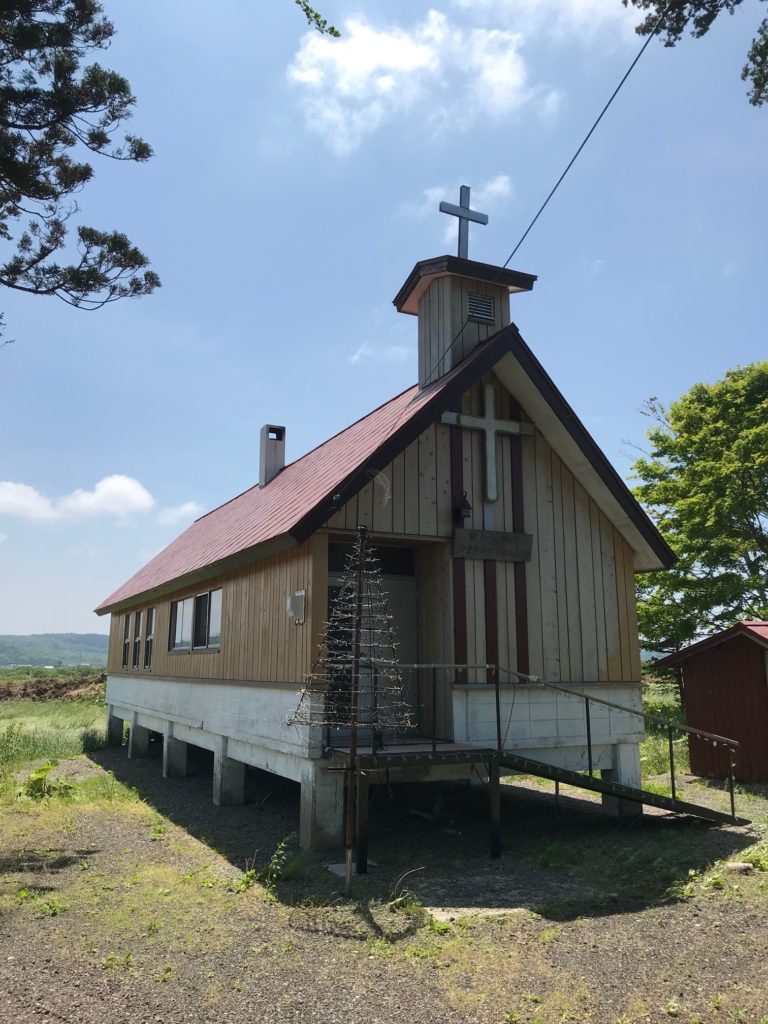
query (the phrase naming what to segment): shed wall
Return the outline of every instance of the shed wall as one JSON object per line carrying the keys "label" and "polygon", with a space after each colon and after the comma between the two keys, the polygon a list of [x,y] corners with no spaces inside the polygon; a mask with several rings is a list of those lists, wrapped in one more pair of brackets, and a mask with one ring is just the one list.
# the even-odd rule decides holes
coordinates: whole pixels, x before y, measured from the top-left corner
{"label": "shed wall", "polygon": [[[737,636],[719,646],[690,657],[683,665],[683,702],[689,726],[736,739],[740,745],[735,775],[738,780],[746,782],[768,781],[768,683],[766,677],[766,651],[745,636]],[[727,774],[727,760],[725,748],[693,736],[688,740],[693,774],[724,778]]]}

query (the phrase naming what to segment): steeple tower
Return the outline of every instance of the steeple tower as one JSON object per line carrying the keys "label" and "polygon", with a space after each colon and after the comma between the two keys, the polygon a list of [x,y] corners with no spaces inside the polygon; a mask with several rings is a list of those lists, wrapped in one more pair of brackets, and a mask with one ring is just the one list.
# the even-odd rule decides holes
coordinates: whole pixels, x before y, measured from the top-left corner
{"label": "steeple tower", "polygon": [[418,262],[393,301],[398,311],[418,316],[419,326],[418,335],[419,387],[425,388],[457,366],[480,342],[484,341],[510,322],[509,293],[532,290],[536,276],[470,260],[468,256],[468,222],[487,224],[488,216],[469,209],[469,187],[461,186],[459,207],[442,201],[439,210],[459,218],[459,256],[445,256]]}

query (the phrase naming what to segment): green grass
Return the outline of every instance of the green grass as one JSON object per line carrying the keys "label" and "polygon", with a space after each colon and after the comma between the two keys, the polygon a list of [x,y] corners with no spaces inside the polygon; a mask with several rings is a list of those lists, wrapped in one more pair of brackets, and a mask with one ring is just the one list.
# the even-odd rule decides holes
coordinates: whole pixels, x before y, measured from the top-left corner
{"label": "green grass", "polygon": [[105,716],[103,703],[90,700],[54,701],[37,701],[21,699],[0,702],[0,775],[15,770],[27,763],[41,759],[48,760],[70,757],[106,747]]}
{"label": "green grass", "polygon": [[[641,743],[640,750],[642,775],[644,779],[655,776],[669,773],[670,767],[668,732],[662,724],[649,721],[646,724],[646,739]],[[652,683],[645,688],[643,695],[644,710],[648,713],[658,715],[673,723],[684,724],[684,715],[680,702],[678,689],[674,684]],[[690,767],[687,734],[674,729],[673,734],[674,760],[676,774],[689,773]]]}
{"label": "green grass", "polygon": [[0,683],[22,683],[37,680],[45,680],[52,679],[73,681],[81,679],[86,680],[98,675],[105,669],[97,666],[82,665],[70,667],[60,667],[49,669],[40,666],[7,668],[0,667]]}

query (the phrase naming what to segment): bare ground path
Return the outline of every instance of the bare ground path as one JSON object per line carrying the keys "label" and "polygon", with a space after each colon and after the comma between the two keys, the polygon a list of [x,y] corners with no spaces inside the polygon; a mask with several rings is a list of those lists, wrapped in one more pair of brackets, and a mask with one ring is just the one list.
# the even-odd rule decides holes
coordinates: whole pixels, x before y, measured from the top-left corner
{"label": "bare ground path", "polygon": [[[482,1024],[643,1021],[768,1021],[768,856],[760,827],[716,829],[697,822],[656,814],[630,824],[602,818],[594,804],[565,795],[558,809],[546,788],[525,782],[505,787],[503,803],[504,856],[498,862],[488,861],[484,793],[474,788],[448,790],[436,806],[434,788],[377,789],[372,808],[372,874],[357,881],[350,899],[320,857],[295,857],[273,893],[249,882],[242,869],[265,866],[279,841],[297,829],[298,793],[291,784],[255,772],[249,781],[251,802],[239,809],[211,806],[209,766],[201,756],[194,779],[162,780],[158,760],[128,762],[123,749],[93,755],[98,772],[84,758],[61,766],[83,794],[41,805],[15,800],[0,807],[0,1021],[33,1024],[285,1021],[393,1024],[454,1021]],[[724,866],[747,857],[755,865],[744,873]]]}

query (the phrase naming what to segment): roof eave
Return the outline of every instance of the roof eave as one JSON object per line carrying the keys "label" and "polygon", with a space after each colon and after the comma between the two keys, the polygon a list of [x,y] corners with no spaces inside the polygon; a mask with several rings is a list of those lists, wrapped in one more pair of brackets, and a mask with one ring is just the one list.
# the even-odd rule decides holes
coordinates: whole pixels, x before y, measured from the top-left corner
{"label": "roof eave", "polygon": [[755,632],[747,623],[740,622],[722,632],[705,637],[698,641],[653,663],[653,667],[663,669],[677,667],[689,659],[730,641],[738,636],[745,637],[764,649],[768,650],[768,639]]}
{"label": "roof eave", "polygon": [[228,557],[214,562],[155,587],[145,589],[122,600],[114,601],[110,598],[95,609],[95,613],[100,616],[110,613],[115,614],[129,609],[193,587],[202,582],[237,570],[297,546],[297,541],[291,534],[286,532]]}

